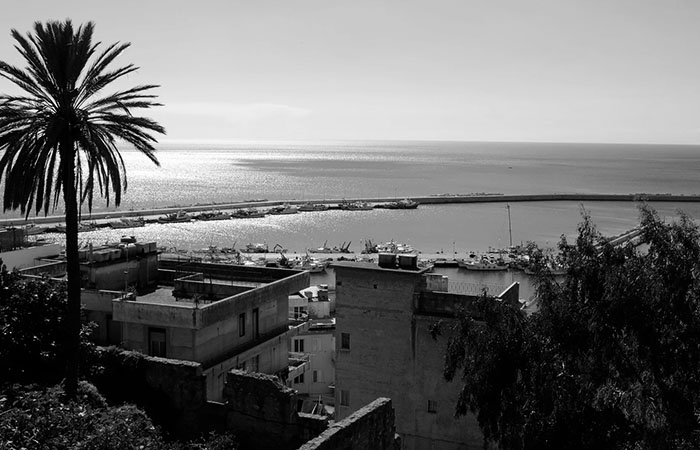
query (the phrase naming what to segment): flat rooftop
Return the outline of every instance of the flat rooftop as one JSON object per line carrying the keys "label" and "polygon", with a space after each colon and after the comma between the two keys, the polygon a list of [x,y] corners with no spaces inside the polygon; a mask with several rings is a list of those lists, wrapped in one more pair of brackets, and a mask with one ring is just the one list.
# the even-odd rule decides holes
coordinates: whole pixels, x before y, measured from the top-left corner
{"label": "flat rooftop", "polygon": [[[191,297],[177,297],[173,295],[174,286],[159,286],[156,290],[142,295],[137,296],[136,301],[144,303],[189,306],[193,306],[194,302]],[[270,283],[244,281],[231,281],[210,279],[206,279],[201,283],[228,286],[237,286],[255,289],[266,285]],[[223,300],[223,298],[219,300],[213,300],[203,299],[199,302],[203,304],[208,304]],[[232,296],[237,294],[232,294]]]}

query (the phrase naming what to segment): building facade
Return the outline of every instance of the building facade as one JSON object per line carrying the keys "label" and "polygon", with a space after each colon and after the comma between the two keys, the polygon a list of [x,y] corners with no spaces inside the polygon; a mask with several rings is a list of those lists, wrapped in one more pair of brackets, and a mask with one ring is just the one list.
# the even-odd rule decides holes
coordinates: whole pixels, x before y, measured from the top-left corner
{"label": "building facade", "polygon": [[145,295],[117,299],[112,302],[113,319],[122,325],[122,347],[154,356],[198,362],[202,364],[207,380],[208,397],[212,400],[221,399],[226,372],[232,369],[240,369],[271,374],[283,373],[288,367],[289,338],[308,329],[307,323],[290,328],[288,317],[288,295],[309,286],[309,273],[289,270],[193,263],[187,266],[161,270],[161,281],[172,279],[172,286],[162,287]]}
{"label": "building facade", "polygon": [[[336,419],[341,420],[377,397],[391,397],[396,411],[396,429],[402,438],[403,448],[407,450],[455,450],[483,448],[483,438],[475,418],[471,415],[455,418],[454,413],[460,387],[459,381],[448,383],[442,376],[445,340],[435,341],[429,333],[429,327],[439,320],[451,320],[458,305],[467,307],[473,296],[447,293],[446,277],[429,273],[429,269],[407,269],[383,268],[368,263],[334,263],[336,275],[336,378],[335,390]],[[503,296],[517,302],[518,287],[515,283]]]}

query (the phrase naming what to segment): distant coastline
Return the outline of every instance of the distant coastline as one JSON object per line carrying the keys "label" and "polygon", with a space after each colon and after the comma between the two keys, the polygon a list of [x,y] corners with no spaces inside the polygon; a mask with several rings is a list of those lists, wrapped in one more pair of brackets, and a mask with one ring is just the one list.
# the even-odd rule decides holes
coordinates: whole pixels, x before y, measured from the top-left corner
{"label": "distant coastline", "polygon": [[[567,194],[563,193],[553,194],[512,194],[488,193],[454,194],[447,193],[427,196],[409,196],[408,198],[422,204],[494,203],[573,201],[613,202],[617,201],[650,202],[689,202],[700,203],[700,195],[635,193],[631,194],[587,194],[575,193]],[[206,203],[190,205],[176,205],[159,208],[154,208],[134,210],[98,212],[83,216],[83,220],[101,220],[119,217],[153,216],[173,213],[182,210],[189,212],[199,212],[214,209],[225,211],[254,207],[269,207],[283,204],[298,205],[308,202],[331,205],[336,205],[343,201],[359,201],[371,203],[379,203],[397,201],[406,197],[373,197],[369,198],[357,198],[313,200],[249,200],[227,203]],[[52,216],[38,216],[27,219],[19,218],[12,218],[0,219],[0,226],[13,226],[31,223],[54,224],[64,222],[64,217],[60,215]]]}

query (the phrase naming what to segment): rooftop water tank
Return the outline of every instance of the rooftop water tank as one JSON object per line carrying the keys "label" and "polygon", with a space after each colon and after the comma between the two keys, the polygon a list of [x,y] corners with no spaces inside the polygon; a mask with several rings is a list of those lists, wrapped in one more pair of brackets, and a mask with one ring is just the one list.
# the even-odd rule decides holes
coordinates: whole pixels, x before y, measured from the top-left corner
{"label": "rooftop water tank", "polygon": [[378,263],[379,267],[384,268],[396,269],[396,254],[390,253],[380,253],[378,256]]}
{"label": "rooftop water tank", "polygon": [[399,254],[398,259],[399,269],[410,270],[417,270],[417,255],[407,254]]}

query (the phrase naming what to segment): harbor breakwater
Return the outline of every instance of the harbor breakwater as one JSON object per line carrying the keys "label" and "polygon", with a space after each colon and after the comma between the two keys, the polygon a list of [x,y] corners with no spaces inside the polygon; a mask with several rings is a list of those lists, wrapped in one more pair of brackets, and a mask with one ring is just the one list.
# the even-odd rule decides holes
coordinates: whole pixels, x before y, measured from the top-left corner
{"label": "harbor breakwater", "polygon": [[[477,194],[445,194],[425,196],[413,196],[408,198],[420,204],[498,203],[535,202],[580,201],[607,202],[638,202],[642,201],[653,202],[700,202],[700,195],[664,194],[649,194],[645,193],[623,194],[525,194],[507,195],[495,193],[481,193]],[[255,200],[225,203],[212,203],[189,205],[177,205],[159,208],[132,210],[117,210],[83,214],[83,220],[103,220],[124,217],[150,217],[174,213],[179,211],[194,212],[208,211],[214,209],[224,211],[230,211],[242,208],[256,208],[277,206],[282,204],[299,205],[306,203],[318,203],[333,206],[345,201],[358,201],[372,203],[382,203],[398,201],[406,197],[373,197],[371,198],[355,198],[312,200]],[[36,216],[26,219],[22,217],[6,218],[0,219],[0,226],[11,226],[24,225],[28,223],[55,224],[64,222],[64,216],[58,215]]]}

